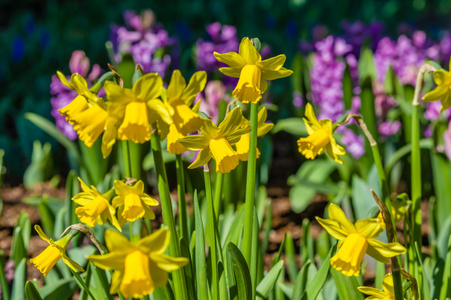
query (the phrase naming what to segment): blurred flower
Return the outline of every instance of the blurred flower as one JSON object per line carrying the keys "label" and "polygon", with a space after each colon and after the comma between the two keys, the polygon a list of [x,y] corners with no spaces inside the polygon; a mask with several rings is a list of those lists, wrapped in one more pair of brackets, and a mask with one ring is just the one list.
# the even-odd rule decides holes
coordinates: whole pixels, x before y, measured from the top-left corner
{"label": "blurred flower", "polygon": [[318,154],[322,154],[326,151],[330,157],[338,163],[343,164],[343,162],[339,155],[344,155],[346,152],[344,148],[337,144],[333,135],[333,126],[330,119],[320,120],[318,121],[313,110],[313,108],[309,102],[306,106],[305,113],[306,118],[303,118],[309,136],[306,138],[301,138],[297,141],[299,148],[299,152],[303,154],[308,159],[314,159]]}
{"label": "blurred flower", "polygon": [[451,93],[450,89],[451,85],[451,59],[449,67],[450,71],[441,70],[437,70],[433,72],[434,82],[438,85],[435,89],[426,94],[423,98],[424,101],[428,102],[440,100],[442,105],[440,112],[442,112],[451,106]]}
{"label": "blurred flower", "polygon": [[39,225],[35,225],[35,229],[41,239],[49,243],[49,245],[42,253],[35,257],[29,260],[44,276],[47,276],[50,271],[60,258],[69,267],[75,272],[84,272],[83,268],[74,261],[67,256],[65,252],[68,245],[74,235],[69,233],[59,240],[58,241],[54,241],[46,236]]}
{"label": "blurred flower", "polygon": [[122,226],[128,221],[133,222],[139,218],[143,218],[152,220],[155,219],[155,215],[149,206],[155,206],[159,205],[158,201],[144,193],[144,183],[140,180],[133,186],[126,185],[123,181],[115,180],[113,184],[115,192],[118,196],[112,199],[112,205],[114,209],[119,208],[118,215],[119,222]]}
{"label": "blurred flower", "polygon": [[[267,117],[267,111],[264,106],[258,113],[258,123],[257,136],[259,137],[264,135],[270,131],[274,127],[274,123],[266,123]],[[236,151],[239,157],[239,160],[244,161],[248,161],[250,132],[241,136],[240,140],[236,144]],[[242,121],[242,125],[245,125],[248,121],[243,118]],[[260,155],[260,152],[257,147],[257,159]]]}
{"label": "blurred flower", "polygon": [[268,59],[262,61],[260,55],[249,38],[243,38],[240,44],[239,53],[232,52],[221,54],[214,52],[215,57],[221,62],[225,63],[230,66],[218,69],[224,74],[231,77],[239,78],[238,84],[232,94],[244,103],[252,102],[256,103],[261,99],[262,95],[267,90],[267,84],[266,80],[272,80],[289,76],[294,72],[283,67],[286,57],[284,54]]}
{"label": "blurred flower", "polygon": [[112,279],[110,290],[110,294],[121,292],[124,297],[135,298],[140,298],[153,292],[155,287],[163,286],[167,284],[168,280],[168,276],[167,272],[176,270],[188,263],[188,259],[184,257],[174,258],[164,254],[168,246],[170,238],[170,233],[165,227],[136,242],[132,243],[126,237],[115,231],[111,230],[107,230],[105,234],[105,240],[109,253],[104,255],[91,255],[87,257],[93,264],[102,269],[109,270],[115,270]]}
{"label": "blurred flower", "polygon": [[342,273],[347,276],[359,276],[361,268],[361,263],[365,254],[366,253],[382,263],[389,263],[389,258],[406,252],[406,249],[398,243],[385,243],[375,240],[383,230],[382,226],[377,218],[360,220],[353,224],[347,219],[344,213],[339,206],[331,203],[328,208],[329,219],[316,218],[329,234],[340,241],[338,251],[330,260],[331,266]]}
{"label": "blurred flower", "polygon": [[215,58],[213,54],[215,52],[221,53],[234,52],[238,51],[239,45],[235,27],[230,25],[222,25],[218,22],[216,22],[211,24],[207,25],[206,30],[209,35],[209,40],[198,39],[196,42],[196,64],[198,68],[204,70],[209,73],[216,72],[219,68],[225,66]]}
{"label": "blurred flower", "polygon": [[81,207],[76,208],[75,212],[81,221],[91,227],[93,227],[97,224],[103,225],[108,218],[109,222],[121,232],[121,227],[116,218],[114,209],[109,202],[114,193],[113,189],[102,195],[93,185],[91,189],[78,177],[83,191],[77,194],[73,198],[74,202],[81,206]]}
{"label": "blurred flower", "polygon": [[379,123],[378,130],[381,135],[388,136],[390,136],[395,134],[401,130],[402,126],[402,124],[398,121],[397,120],[392,122],[388,120],[384,122],[380,124]]}
{"label": "blurred flower", "polygon": [[293,94],[293,104],[296,108],[300,108],[303,107],[304,101],[302,94],[298,91],[294,91]]}
{"label": "blurred flower", "polygon": [[220,81],[218,80],[208,81],[204,91],[205,97],[201,94],[197,95],[200,102],[199,111],[206,113],[209,118],[216,124],[218,120],[218,107],[221,100],[228,102],[230,100],[226,92],[226,86]]}
{"label": "blurred flower", "polygon": [[177,141],[190,150],[200,150],[195,161],[188,168],[196,168],[204,165],[208,163],[212,156],[216,162],[216,172],[227,173],[236,168],[239,163],[238,153],[230,146],[238,142],[241,136],[252,131],[248,121],[243,123],[243,118],[240,106],[230,112],[218,127],[209,119],[205,119],[200,130],[201,135],[193,135],[182,138]]}
{"label": "blurred flower", "polygon": [[363,287],[358,287],[359,291],[363,293],[364,294],[371,296],[365,299],[374,300],[378,300],[376,299],[385,300],[395,300],[395,296],[392,273],[391,275],[390,273],[385,275],[383,280],[382,285],[383,290],[382,291],[376,288],[361,286]]}
{"label": "blurred flower", "polygon": [[351,129],[345,128],[343,130],[342,128],[343,134],[343,135],[341,139],[341,143],[342,143],[346,146],[346,150],[350,153],[351,153],[354,159],[358,159],[359,158],[365,153],[364,138],[363,136],[359,136],[354,133]]}

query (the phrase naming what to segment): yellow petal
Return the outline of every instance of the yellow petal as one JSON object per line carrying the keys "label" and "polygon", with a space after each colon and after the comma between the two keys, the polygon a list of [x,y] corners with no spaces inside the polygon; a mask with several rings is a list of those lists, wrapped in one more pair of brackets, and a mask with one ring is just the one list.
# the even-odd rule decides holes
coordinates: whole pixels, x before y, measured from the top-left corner
{"label": "yellow petal", "polygon": [[90,202],[90,203],[85,206],[76,208],[75,212],[81,221],[91,227],[94,227],[96,224],[96,218],[106,209],[108,204],[107,200],[104,196],[100,195],[96,197]]}
{"label": "yellow petal", "polygon": [[304,155],[308,159],[314,159],[317,155],[322,153],[327,145],[328,145],[330,141],[330,137],[326,130],[320,128],[314,132],[306,138],[300,138],[298,141],[299,152]]}
{"label": "yellow petal", "polygon": [[84,269],[77,263],[71,259],[64,253],[62,255],[62,259],[65,264],[75,272],[84,272]]}
{"label": "yellow petal", "polygon": [[161,254],[159,255],[155,255],[154,259],[153,259],[158,266],[160,268],[166,271],[174,271],[186,265],[189,261],[187,258],[183,257],[177,257],[177,258],[166,256],[168,255]]}
{"label": "yellow petal", "polygon": [[155,286],[165,286],[168,280],[168,272],[162,269],[151,259],[149,262],[149,266],[150,272],[152,279],[154,282]]}
{"label": "yellow petal", "polygon": [[111,281],[110,294],[115,295],[113,294],[117,294],[120,290],[120,285],[122,281],[123,277],[123,271],[119,270],[117,270],[113,273]]}
{"label": "yellow petal", "polygon": [[156,231],[150,235],[142,239],[138,242],[138,246],[141,248],[145,249],[145,252],[155,254],[161,254],[165,252],[169,244],[170,240],[170,233],[168,229],[167,228],[163,228]]}
{"label": "yellow petal", "polygon": [[117,130],[116,126],[117,122],[117,119],[113,118],[107,118],[105,125],[105,131],[103,135],[102,140],[101,151],[104,158],[108,157],[110,154],[112,150],[112,148],[116,141],[116,136]]}
{"label": "yellow petal", "polygon": [[429,102],[441,100],[445,98],[451,91],[450,91],[449,87],[448,87],[444,85],[439,85],[433,90],[426,94],[423,98],[424,101]]}
{"label": "yellow petal", "polygon": [[398,243],[385,243],[374,239],[370,239],[369,242],[370,246],[374,248],[376,252],[380,253],[382,256],[387,257],[393,257],[397,255],[405,253],[407,251],[405,247]]}
{"label": "yellow petal", "polygon": [[130,193],[131,192],[131,188],[127,185],[121,180],[116,180],[113,182],[113,186],[115,190],[115,193],[120,196],[124,196]]}
{"label": "yellow petal", "polygon": [[285,64],[286,57],[284,54],[280,54],[280,55],[264,60],[256,64],[263,70],[261,71],[265,72],[266,70],[271,71],[276,71],[283,67],[284,62]]}
{"label": "yellow petal", "polygon": [[238,154],[233,150],[228,142],[225,138],[220,137],[216,139],[211,139],[209,146],[212,155],[216,162],[216,172],[223,173],[228,173],[232,170],[236,168],[239,163]]}
{"label": "yellow petal", "polygon": [[340,224],[337,220],[324,219],[317,217],[316,218],[317,220],[324,229],[332,236],[338,240],[343,240],[347,238],[348,232],[340,226]]}
{"label": "yellow petal", "polygon": [[376,260],[385,264],[386,264],[390,263],[390,259],[386,257],[382,256],[382,254],[380,253],[373,247],[369,244],[367,251],[367,254],[372,257]]}
{"label": "yellow petal", "polygon": [[75,130],[79,136],[79,139],[84,142],[87,147],[92,147],[97,138],[103,133],[107,119],[108,113],[97,104],[92,106],[86,110],[78,114],[72,118],[73,125]]}
{"label": "yellow petal", "polygon": [[437,70],[433,72],[433,78],[436,84],[439,85],[449,84],[451,80],[451,73],[444,70]]}
{"label": "yellow petal", "polygon": [[145,102],[130,102],[126,107],[124,120],[118,129],[118,138],[122,140],[130,140],[136,143],[143,143],[150,140],[151,134],[151,129],[149,124],[147,107]]}
{"label": "yellow petal", "polygon": [[136,100],[136,95],[130,89],[122,88],[118,85],[115,83],[111,81],[107,81],[104,85],[104,89],[108,100],[114,103],[123,104]]}
{"label": "yellow petal", "polygon": [[167,92],[167,96],[168,100],[169,101],[173,99],[177,99],[181,98],[183,92],[186,86],[186,82],[184,78],[179,70],[174,70],[172,74],[170,82],[168,86]]}
{"label": "yellow petal", "polygon": [[179,132],[174,124],[170,125],[169,133],[167,136],[167,151],[170,153],[177,154],[181,154],[188,150],[188,149],[176,140],[183,138],[185,136]]}
{"label": "yellow petal", "polygon": [[[319,129],[321,127],[317,119],[312,106],[310,103],[307,103],[306,107],[305,105],[305,115],[308,120],[311,124],[312,129],[315,130]],[[307,121],[306,124],[307,126]],[[309,133],[310,135],[310,132]]]}
{"label": "yellow petal", "polygon": [[286,69],[282,67],[278,70],[274,71],[266,70],[262,70],[262,79],[267,80],[272,80],[287,77],[293,74],[293,71]]}
{"label": "yellow petal", "polygon": [[125,264],[124,273],[121,284],[120,289],[121,293],[126,297],[140,298],[153,292],[154,288],[154,284],[150,275],[149,268],[149,257],[144,253],[138,250],[132,252],[125,257]]}
{"label": "yellow petal", "polygon": [[343,160],[340,158],[336,152],[334,152],[333,148],[331,143],[330,143],[325,146],[325,149],[327,153],[332,159],[338,163],[343,164]]}
{"label": "yellow petal", "polygon": [[441,113],[450,107],[451,107],[451,92],[449,92],[449,94],[448,92],[443,100],[442,98],[441,104],[442,102],[442,107],[440,111],[440,113]]}
{"label": "yellow petal", "polygon": [[139,218],[142,218],[145,212],[140,198],[137,194],[131,193],[127,195],[126,195],[124,199],[124,209],[122,213],[122,217],[130,222],[133,222]]}
{"label": "yellow petal", "polygon": [[[235,129],[238,125],[240,125],[243,120],[243,117],[241,109],[238,105],[232,111],[228,113],[224,120],[220,123],[219,127],[219,134],[224,136]],[[249,122],[245,122],[244,124],[249,124]]]}
{"label": "yellow petal", "polygon": [[186,104],[186,105],[191,106],[197,94],[203,90],[206,84],[207,80],[207,75],[205,71],[199,71],[195,73],[194,73],[186,87],[183,92],[182,99]]}
{"label": "yellow petal", "polygon": [[223,67],[222,67],[218,69],[220,70],[219,71],[225,75],[231,77],[235,78],[239,78],[241,73],[242,68]]}
{"label": "yellow petal", "polygon": [[172,122],[169,112],[166,106],[167,105],[164,105],[162,101],[158,100],[151,100],[147,102],[147,106],[149,111],[149,121],[151,124],[157,121],[160,123],[161,122],[159,121],[164,122],[167,124],[171,124]]}
{"label": "yellow petal", "polygon": [[242,135],[240,139],[235,145],[236,148],[236,152],[239,158],[239,160],[244,161],[248,161],[249,146],[249,142],[250,134],[245,134],[247,135]]}
{"label": "yellow petal", "polygon": [[253,103],[257,103],[261,98],[262,93],[260,88],[261,82],[262,77],[260,68],[255,65],[246,65],[241,71],[238,83],[232,94],[240,100],[241,102],[246,103],[250,102]]}
{"label": "yellow petal", "polygon": [[177,140],[177,141],[185,147],[190,150],[200,150],[205,148],[208,147],[209,142],[209,138],[204,135],[192,135],[190,136],[181,138]]}
{"label": "yellow petal", "polygon": [[368,239],[373,239],[378,237],[383,230],[383,228],[378,218],[372,218],[370,219],[363,219],[356,222],[355,225],[356,228],[358,233],[362,235]]}
{"label": "yellow petal", "polygon": [[42,253],[35,257],[31,259],[30,260],[31,263],[45,276],[47,276],[50,271],[57,262],[61,257],[61,254],[58,248],[52,245],[49,245]]}
{"label": "yellow petal", "polygon": [[58,110],[61,115],[66,117],[66,120],[72,124],[72,118],[76,115],[88,109],[88,103],[84,97],[79,95],[67,105],[64,107]]}
{"label": "yellow petal", "polygon": [[261,61],[261,57],[260,55],[249,38],[246,37],[242,39],[242,40],[239,47],[239,54],[244,60],[248,65],[251,64],[255,64],[260,61]]}
{"label": "yellow petal", "polygon": [[382,284],[383,290],[387,293],[393,296],[394,296],[395,292],[394,291],[394,285],[392,273],[391,275],[390,273],[385,275]]}
{"label": "yellow petal", "polygon": [[336,220],[340,225],[348,234],[356,232],[356,229],[354,225],[348,220],[343,211],[340,207],[332,203],[330,204],[329,205],[328,210],[329,218],[333,220]]}
{"label": "yellow petal", "polygon": [[43,231],[39,225],[35,225],[34,227],[36,232],[37,232],[40,238],[45,241],[49,242],[50,240]]}
{"label": "yellow petal", "polygon": [[211,153],[209,147],[203,148],[205,149],[200,150],[197,156],[195,161],[187,168],[192,169],[200,167],[208,163],[211,158]]}
{"label": "yellow petal", "polygon": [[176,126],[178,131],[183,135],[187,135],[196,131],[199,130],[204,120],[198,114],[194,113],[184,101],[180,100],[174,100],[169,102],[174,109],[173,121],[175,126]]}
{"label": "yellow petal", "polygon": [[102,269],[107,270],[115,270],[120,269],[121,271],[124,267],[125,259],[125,253],[123,252],[110,252],[110,253],[99,255],[91,255],[87,256],[87,259],[91,261],[93,264]]}
{"label": "yellow petal", "polygon": [[119,233],[119,232],[109,229],[111,230],[106,230],[105,235],[105,242],[107,247],[110,252],[118,251],[119,252],[126,252],[128,253],[130,248],[133,248],[133,246],[126,237]]}
{"label": "yellow petal", "polygon": [[368,295],[373,296],[372,300],[377,299],[385,300],[386,294],[382,291],[376,288],[368,287],[358,287],[358,290],[362,293]]}
{"label": "yellow petal", "polygon": [[344,241],[341,247],[335,256],[332,257],[330,261],[332,267],[341,272],[347,276],[359,276],[361,268],[361,263],[368,247],[368,240],[359,234],[355,233],[351,233]]}
{"label": "yellow petal", "polygon": [[137,80],[133,86],[133,92],[139,100],[143,101],[147,101],[149,100],[158,98],[160,96],[162,87],[163,86],[163,82],[160,76],[156,73],[150,73],[143,76]]}
{"label": "yellow petal", "polygon": [[212,53],[218,61],[224,63],[233,68],[238,68],[240,69],[246,65],[246,62],[242,56],[235,52],[230,52],[222,54],[220,54],[216,52]]}

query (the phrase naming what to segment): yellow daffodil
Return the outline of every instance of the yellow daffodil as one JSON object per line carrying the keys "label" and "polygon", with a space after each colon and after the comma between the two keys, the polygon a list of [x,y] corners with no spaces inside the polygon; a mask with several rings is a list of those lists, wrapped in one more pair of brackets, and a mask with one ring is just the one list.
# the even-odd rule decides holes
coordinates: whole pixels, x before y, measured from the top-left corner
{"label": "yellow daffodil", "polygon": [[167,151],[170,153],[177,154],[181,154],[188,150],[187,149],[186,147],[185,147],[177,141],[186,136],[179,132],[174,124],[171,124],[169,128],[169,132],[167,136]]}
{"label": "yellow daffodil", "polygon": [[[258,113],[258,125],[257,136],[259,137],[264,135],[272,129],[274,125],[273,123],[265,123],[267,118],[267,111],[264,106]],[[243,161],[247,161],[248,159],[249,147],[249,143],[250,133],[241,136],[240,140],[236,144],[236,151],[239,156],[239,160]],[[260,152],[257,148],[257,158],[260,156]],[[248,121],[243,118],[245,122]]]}
{"label": "yellow daffodil", "polygon": [[155,214],[148,206],[156,206],[159,204],[157,200],[144,193],[144,184],[140,179],[134,186],[130,186],[119,180],[115,180],[113,184],[117,196],[113,198],[112,205],[115,209],[119,207],[118,216],[119,222],[122,226],[126,221],[133,222],[138,218],[155,219]]}
{"label": "yellow daffodil", "polygon": [[433,78],[437,86],[435,89],[428,93],[422,99],[427,102],[437,101],[440,100],[442,105],[441,112],[442,112],[451,106],[451,59],[449,65],[449,71],[441,70],[437,70],[433,72]]}
{"label": "yellow daffodil", "polygon": [[251,102],[256,103],[261,99],[262,95],[267,89],[267,84],[266,80],[272,80],[289,76],[294,72],[283,67],[286,57],[284,54],[261,61],[261,56],[254,46],[250,38],[244,37],[240,44],[238,53],[232,52],[221,54],[214,52],[214,55],[218,61],[225,63],[229,66],[218,69],[224,74],[231,77],[239,78],[238,84],[233,92],[233,96],[237,97],[241,102],[246,103]]}
{"label": "yellow daffodil", "polygon": [[301,138],[298,140],[299,152],[304,155],[308,159],[314,159],[318,154],[322,154],[326,151],[331,158],[338,163],[343,164],[343,162],[339,155],[347,154],[344,148],[337,144],[333,135],[333,127],[331,119],[317,120],[311,104],[307,104],[305,111],[306,118],[303,118],[309,136],[306,138]]}
{"label": "yellow daffodil", "polygon": [[161,100],[157,99],[161,93],[163,83],[161,77],[156,73],[150,73],[143,76],[137,80],[131,89],[122,88],[116,84],[110,81],[105,82],[105,91],[108,99],[111,103],[108,108],[108,117],[113,119],[105,125],[106,132],[102,141],[104,145],[103,150],[103,155],[108,154],[111,150],[110,145],[113,145],[116,137],[121,140],[130,140],[136,143],[143,143],[150,140],[151,134],[151,124],[159,120],[168,124],[172,123],[168,112],[164,104]]}
{"label": "yellow daffodil", "polygon": [[380,221],[376,218],[359,220],[354,225],[347,219],[341,208],[334,204],[330,204],[328,210],[330,219],[324,219],[317,217],[318,222],[324,227],[329,234],[340,241],[338,251],[330,260],[331,266],[342,273],[347,276],[356,276],[360,274],[361,267],[361,263],[365,254],[366,253],[382,263],[389,263],[389,258],[406,252],[406,249],[398,243],[385,243],[375,240],[383,230]]}
{"label": "yellow daffodil", "polygon": [[231,146],[238,142],[242,135],[250,132],[251,128],[248,121],[242,123],[243,119],[241,108],[237,107],[229,113],[224,120],[218,127],[209,119],[205,119],[200,130],[201,134],[182,138],[177,141],[190,150],[200,150],[196,159],[188,168],[195,168],[204,165],[213,157],[216,162],[216,171],[220,173],[228,173],[235,168],[239,163],[238,154]]}
{"label": "yellow daffodil", "polygon": [[49,243],[49,245],[42,253],[35,257],[29,260],[44,276],[47,276],[50,271],[60,258],[64,263],[74,271],[84,272],[83,268],[74,261],[67,256],[65,252],[70,240],[75,236],[69,233],[58,241],[54,241],[46,236],[39,225],[35,225],[35,229],[41,239]]}
{"label": "yellow daffodil", "polygon": [[371,296],[365,299],[370,300],[395,300],[395,296],[393,280],[392,274],[388,273],[390,274],[386,274],[383,280],[382,285],[383,290],[382,291],[376,288],[368,287],[358,287],[359,291],[363,293],[364,294]]}
{"label": "yellow daffodil", "polygon": [[121,232],[121,227],[118,221],[115,216],[115,209],[110,205],[109,201],[113,195],[113,189],[102,195],[94,186],[91,186],[91,189],[79,178],[80,183],[83,191],[74,196],[73,201],[80,205],[81,207],[76,208],[75,212],[81,221],[91,227],[93,227],[97,224],[101,225],[105,223],[108,218],[109,222]]}
{"label": "yellow daffodil", "polygon": [[87,257],[93,264],[100,268],[108,270],[115,270],[113,275],[110,289],[110,293],[114,294],[120,291],[124,297],[140,298],[153,292],[154,287],[164,286],[168,280],[168,276],[167,272],[176,270],[188,263],[188,259],[183,257],[176,258],[170,257],[164,254],[169,244],[170,232],[165,228],[159,230],[148,236],[136,242],[132,243],[121,234],[113,230],[107,230],[105,234],[105,240],[109,253],[104,255],[92,255]]}
{"label": "yellow daffodil", "polygon": [[190,108],[198,93],[204,89],[206,82],[207,76],[205,72],[201,71],[194,73],[187,86],[184,78],[179,70],[174,70],[167,90],[167,106],[175,126],[178,132],[185,136],[198,130],[201,126],[203,121],[201,117]]}
{"label": "yellow daffodil", "polygon": [[104,130],[107,117],[107,107],[102,98],[99,97],[93,92],[88,89],[86,80],[82,76],[77,73],[72,74],[70,82],[68,82],[65,76],[61,72],[57,72],[58,75],[63,84],[70,88],[78,93],[78,95],[73,101],[63,108],[59,110],[60,114],[66,117],[66,119],[73,127],[79,136],[80,140],[84,142],[87,147],[91,147]]}

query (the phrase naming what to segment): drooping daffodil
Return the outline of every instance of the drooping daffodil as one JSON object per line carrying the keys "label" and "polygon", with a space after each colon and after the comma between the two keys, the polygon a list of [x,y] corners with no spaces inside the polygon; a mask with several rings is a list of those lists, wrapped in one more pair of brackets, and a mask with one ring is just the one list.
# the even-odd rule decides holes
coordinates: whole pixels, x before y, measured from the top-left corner
{"label": "drooping daffodil", "polygon": [[330,119],[317,120],[311,104],[307,104],[305,110],[306,118],[303,118],[309,136],[305,138],[301,138],[297,141],[300,153],[304,155],[308,159],[314,159],[318,154],[322,154],[326,151],[331,158],[338,163],[343,164],[343,162],[339,155],[347,154],[344,148],[338,145],[333,135],[333,125]]}
{"label": "drooping daffodil", "polygon": [[45,277],[50,271],[53,267],[58,261],[60,258],[69,267],[75,272],[84,272],[83,268],[78,264],[67,256],[65,252],[68,245],[74,235],[70,233],[66,235],[62,238],[56,241],[48,238],[39,225],[35,225],[35,229],[41,239],[49,243],[49,246],[42,252],[37,256],[29,260]]}
{"label": "drooping daffodil", "polygon": [[238,153],[231,146],[238,142],[241,136],[252,131],[248,121],[243,123],[243,116],[240,108],[236,106],[217,127],[210,119],[205,119],[200,129],[201,134],[182,138],[177,141],[190,150],[200,150],[195,161],[188,168],[195,168],[204,165],[213,157],[216,162],[216,171],[220,173],[228,173],[235,168],[239,163]]}
{"label": "drooping daffodil", "polygon": [[354,224],[349,221],[339,206],[331,203],[328,208],[329,219],[316,218],[319,222],[329,234],[340,241],[338,245],[339,250],[330,260],[331,266],[342,273],[347,276],[358,276],[360,273],[362,260],[366,253],[377,260],[384,263],[389,263],[389,258],[406,252],[406,249],[400,243],[384,243],[375,239],[384,231],[378,218],[374,218],[359,220]]}
{"label": "drooping daffodil", "polygon": [[121,292],[124,297],[140,298],[153,292],[155,287],[164,286],[168,280],[168,276],[167,272],[176,270],[188,263],[188,259],[184,257],[174,258],[164,254],[169,244],[170,237],[170,233],[167,228],[163,228],[147,236],[136,242],[131,242],[121,234],[113,230],[107,230],[105,234],[105,240],[109,253],[104,255],[91,255],[87,257],[93,264],[102,269],[109,270],[114,270],[111,281],[110,294]]}
{"label": "drooping daffodil", "polygon": [[442,107],[440,112],[442,112],[450,107],[451,107],[451,60],[450,58],[449,67],[449,72],[442,69],[433,71],[433,76],[434,82],[438,85],[435,89],[424,95],[423,100],[427,102],[437,101],[441,101]]}
{"label": "drooping daffodil", "polygon": [[[264,106],[258,113],[258,125],[257,136],[259,137],[264,135],[272,129],[274,125],[273,123],[266,123],[267,115],[267,111]],[[249,147],[249,143],[250,133],[241,136],[240,140],[236,144],[236,151],[241,161],[247,161],[248,159]],[[260,152],[257,147],[257,159],[260,155]],[[244,118],[243,122],[248,122]]]}
{"label": "drooping daffodil", "polygon": [[117,196],[112,200],[112,205],[115,209],[119,207],[118,214],[119,224],[124,225],[128,221],[133,222],[139,218],[151,219],[151,220],[155,219],[155,215],[149,206],[156,206],[159,204],[157,200],[144,193],[144,183],[140,180],[131,187],[120,180],[116,180],[113,184]]}
{"label": "drooping daffodil", "polygon": [[393,277],[391,273],[385,275],[382,284],[382,291],[376,288],[361,286],[363,287],[358,287],[359,291],[363,293],[364,294],[371,296],[365,299],[370,300],[395,300],[395,295],[394,288]]}
{"label": "drooping daffodil", "polygon": [[81,207],[76,208],[75,212],[81,221],[91,227],[93,227],[97,224],[103,225],[108,218],[109,222],[121,232],[121,227],[115,215],[115,210],[109,202],[115,192],[111,190],[104,194],[100,193],[94,186],[89,187],[79,178],[80,183],[83,191],[77,194],[73,197],[73,201]]}
{"label": "drooping daffodil", "polygon": [[242,39],[239,48],[239,52],[230,52],[222,54],[214,52],[214,55],[218,61],[225,63],[229,66],[218,69],[224,74],[231,77],[239,78],[238,83],[232,94],[244,103],[256,103],[261,99],[262,95],[267,89],[267,80],[272,80],[289,76],[294,72],[283,67],[286,57],[284,54],[264,60],[262,60],[260,55],[249,38],[246,37]]}

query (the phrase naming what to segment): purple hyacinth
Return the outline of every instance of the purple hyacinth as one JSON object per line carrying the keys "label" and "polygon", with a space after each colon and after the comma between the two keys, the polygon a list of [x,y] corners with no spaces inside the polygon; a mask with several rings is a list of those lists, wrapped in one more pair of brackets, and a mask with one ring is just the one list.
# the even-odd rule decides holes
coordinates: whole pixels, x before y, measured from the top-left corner
{"label": "purple hyacinth", "polygon": [[345,145],[347,152],[351,153],[351,154],[355,160],[361,157],[365,152],[364,142],[364,138],[365,137],[356,135],[351,129],[347,128],[346,128],[341,131],[343,131],[343,135],[341,139],[341,142]]}
{"label": "purple hyacinth", "polygon": [[198,39],[196,43],[196,64],[198,68],[210,73],[217,72],[220,67],[224,67],[225,64],[218,62],[216,58],[214,57],[213,52],[223,53],[232,52],[238,52],[239,45],[235,27],[230,25],[222,25],[218,22],[216,22],[211,24],[207,25],[206,30],[209,36],[208,40]]}
{"label": "purple hyacinth", "polygon": [[201,102],[199,110],[204,113],[211,118],[214,123],[217,123],[218,119],[218,106],[221,100],[228,102],[230,101],[229,97],[226,92],[226,87],[222,82],[217,80],[213,80],[208,82],[205,88],[204,93],[199,93],[198,97],[196,98],[203,102]]}
{"label": "purple hyacinth", "polygon": [[[60,81],[57,75],[53,75],[50,87],[50,94],[53,95],[51,102],[52,107],[51,114],[55,119],[56,126],[62,133],[70,139],[74,141],[77,137],[77,133],[73,129],[73,128],[59,112],[58,110],[69,104],[77,95],[77,93],[66,86]],[[73,52],[69,62],[69,66],[71,73],[77,73],[84,77],[89,85],[91,85],[103,74],[103,70],[96,64],[92,66],[91,72],[89,72],[90,68],[90,61],[83,51],[78,50]],[[69,81],[71,76],[66,76]]]}
{"label": "purple hyacinth", "polygon": [[444,140],[444,149],[446,154],[451,161],[451,121],[450,119],[447,130],[445,131],[443,136]]}
{"label": "purple hyacinth", "polygon": [[378,130],[381,135],[386,136],[390,136],[395,134],[401,130],[402,126],[402,124],[398,121],[397,120],[392,122],[392,121],[387,120],[380,124],[379,125]]}
{"label": "purple hyacinth", "polygon": [[145,10],[139,15],[132,11],[124,11],[124,17],[126,26],[113,26],[111,30],[112,33],[110,37],[116,52],[115,59],[119,62],[122,58],[122,54],[129,53],[131,54],[135,63],[140,64],[144,72],[158,72],[163,78],[166,73],[172,61],[171,56],[166,53],[167,47],[173,45],[177,41],[170,37],[167,31],[159,24],[155,24],[155,14],[150,10]]}

